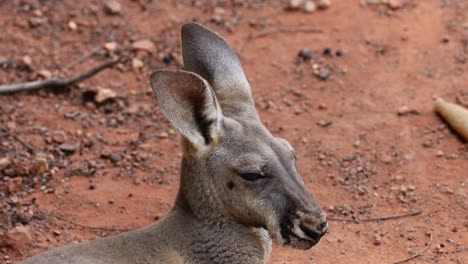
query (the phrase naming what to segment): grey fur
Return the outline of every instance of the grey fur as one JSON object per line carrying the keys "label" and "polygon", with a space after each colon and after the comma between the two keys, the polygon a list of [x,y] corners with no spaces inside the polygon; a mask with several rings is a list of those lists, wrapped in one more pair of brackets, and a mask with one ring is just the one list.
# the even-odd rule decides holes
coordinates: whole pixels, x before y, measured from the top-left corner
{"label": "grey fur", "polygon": [[255,264],[267,262],[271,249],[271,236],[280,243],[300,249],[309,249],[318,242],[327,229],[326,218],[308,191],[296,170],[294,150],[286,140],[273,137],[260,122],[254,106],[249,85],[236,55],[225,41],[217,34],[197,24],[190,23],[182,28],[184,59],[187,71],[157,71],[151,75],[151,83],[163,113],[182,134],[183,154],[180,187],[174,207],[164,219],[148,227],[114,236],[67,246],[49,251],[28,259],[24,263],[46,264],[65,263],[229,263]]}

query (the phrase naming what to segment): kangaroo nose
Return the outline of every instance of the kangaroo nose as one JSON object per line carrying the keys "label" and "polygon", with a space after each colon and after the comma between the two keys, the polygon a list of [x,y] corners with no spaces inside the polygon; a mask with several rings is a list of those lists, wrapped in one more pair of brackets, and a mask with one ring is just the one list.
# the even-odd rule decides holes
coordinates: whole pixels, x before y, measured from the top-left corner
{"label": "kangaroo nose", "polygon": [[315,240],[320,240],[323,235],[327,232],[328,228],[328,223],[326,219],[322,219],[319,223],[314,226],[315,225],[310,225],[304,222],[299,225],[300,229],[309,237]]}

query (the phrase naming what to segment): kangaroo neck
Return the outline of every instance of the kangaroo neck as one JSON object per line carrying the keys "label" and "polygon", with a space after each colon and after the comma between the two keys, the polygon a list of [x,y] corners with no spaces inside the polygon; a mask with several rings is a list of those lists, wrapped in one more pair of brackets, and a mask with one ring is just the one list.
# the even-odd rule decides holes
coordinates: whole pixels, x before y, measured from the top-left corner
{"label": "kangaroo neck", "polygon": [[[230,263],[256,264],[265,263],[268,258],[271,251],[271,241],[266,230],[257,228],[249,227],[236,222],[218,213],[221,205],[216,201],[215,191],[208,186],[193,181],[201,176],[193,173],[200,173],[191,161],[189,164],[184,158],[182,162],[181,179],[181,184],[173,210],[175,214],[185,218],[190,217],[190,239],[182,250],[187,252],[187,257],[191,258],[189,263],[215,263],[219,264]],[[196,188],[203,188],[203,192],[197,192]],[[192,203],[189,201],[196,201]]]}

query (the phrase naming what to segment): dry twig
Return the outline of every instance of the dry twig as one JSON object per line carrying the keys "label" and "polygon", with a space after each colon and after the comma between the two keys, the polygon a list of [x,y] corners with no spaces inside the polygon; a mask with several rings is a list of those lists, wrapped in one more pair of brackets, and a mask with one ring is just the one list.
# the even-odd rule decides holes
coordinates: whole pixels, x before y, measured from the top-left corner
{"label": "dry twig", "polygon": [[334,221],[354,222],[357,223],[362,222],[381,221],[406,217],[418,215],[422,213],[422,211],[420,210],[415,210],[417,211],[413,211],[406,213],[397,215],[385,216],[381,217],[371,218],[359,219],[357,216],[355,219],[335,218],[331,217],[327,217],[327,219]]}
{"label": "dry twig", "polygon": [[0,85],[0,94],[19,92],[36,90],[44,88],[51,88],[56,89],[63,88],[75,83],[91,77],[99,72],[116,64],[120,60],[114,60],[106,62],[68,79],[57,79],[41,80],[23,83],[12,84],[6,85]]}
{"label": "dry twig", "polygon": [[433,238],[432,232],[430,232],[429,235],[430,235],[430,239],[426,246],[420,252],[416,253],[413,255],[405,259],[391,263],[394,264],[400,264],[416,258],[422,255],[430,246],[432,242]]}
{"label": "dry twig", "polygon": [[280,33],[287,33],[291,34],[298,33],[323,33],[323,31],[319,29],[313,28],[289,28],[279,27],[281,28],[277,28],[270,30],[254,33],[249,34],[249,35],[240,46],[237,53],[241,53],[244,48],[250,41],[268,36],[269,35]]}
{"label": "dry twig", "polygon": [[0,128],[0,132],[1,131],[3,130],[4,135],[12,137],[15,140],[25,147],[30,154],[34,154],[35,152],[33,147],[29,144],[13,133],[4,128]]}
{"label": "dry twig", "polygon": [[95,55],[99,53],[102,50],[101,46],[99,46],[83,56],[79,59],[73,62],[72,62],[64,67],[63,68],[61,71],[66,71],[66,70],[75,66],[82,63],[83,62],[90,57]]}

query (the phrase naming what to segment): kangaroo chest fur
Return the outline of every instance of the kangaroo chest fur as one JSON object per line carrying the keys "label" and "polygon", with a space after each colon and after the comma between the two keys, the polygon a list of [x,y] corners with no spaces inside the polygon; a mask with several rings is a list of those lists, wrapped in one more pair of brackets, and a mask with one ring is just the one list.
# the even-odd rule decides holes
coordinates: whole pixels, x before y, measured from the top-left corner
{"label": "kangaroo chest fur", "polygon": [[271,240],[266,230],[259,228],[250,228],[233,223],[219,222],[215,222],[207,223],[206,222],[195,225],[197,231],[191,234],[192,238],[187,238],[186,243],[183,247],[177,250],[186,261],[186,263],[195,263],[236,264],[255,264],[266,263],[271,251]]}
{"label": "kangaroo chest fur", "polygon": [[207,263],[223,264],[233,263],[258,264],[266,262],[271,252],[271,240],[267,231],[262,228],[258,228],[248,227],[224,218],[197,218],[192,214],[186,210],[176,206],[174,209],[160,224],[154,225],[154,229],[150,228],[147,233],[160,234],[163,229],[166,232],[170,232],[174,240],[168,240],[166,244],[167,249],[161,249],[166,252],[164,259],[167,259],[167,263],[198,263],[202,264]]}

